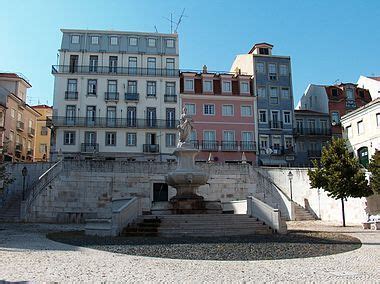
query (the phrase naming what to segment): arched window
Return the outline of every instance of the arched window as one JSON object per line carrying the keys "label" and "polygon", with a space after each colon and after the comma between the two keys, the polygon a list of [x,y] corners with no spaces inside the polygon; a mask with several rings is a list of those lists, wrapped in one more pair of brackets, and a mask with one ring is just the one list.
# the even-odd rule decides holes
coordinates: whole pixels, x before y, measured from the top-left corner
{"label": "arched window", "polygon": [[358,149],[357,154],[358,152],[359,163],[365,167],[367,168],[369,163],[368,147],[362,147]]}

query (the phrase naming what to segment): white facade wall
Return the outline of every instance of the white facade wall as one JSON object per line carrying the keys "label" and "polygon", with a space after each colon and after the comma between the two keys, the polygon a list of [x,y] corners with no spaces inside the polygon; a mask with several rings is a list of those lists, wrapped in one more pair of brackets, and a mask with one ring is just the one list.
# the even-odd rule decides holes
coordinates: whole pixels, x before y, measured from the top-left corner
{"label": "white facade wall", "polygon": [[375,80],[371,78],[364,76],[360,76],[357,82],[358,87],[365,88],[363,89],[368,89],[373,100],[380,97],[380,81]]}
{"label": "white facade wall", "polygon": [[324,86],[319,85],[309,84],[303,95],[298,103],[295,109],[308,110],[329,114],[328,99],[328,97]]}

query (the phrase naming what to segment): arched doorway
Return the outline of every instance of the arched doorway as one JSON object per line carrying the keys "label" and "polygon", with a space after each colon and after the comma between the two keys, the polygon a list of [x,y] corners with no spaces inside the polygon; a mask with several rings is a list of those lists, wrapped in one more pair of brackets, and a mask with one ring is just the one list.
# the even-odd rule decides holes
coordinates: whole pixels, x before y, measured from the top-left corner
{"label": "arched doorway", "polygon": [[368,166],[369,162],[368,147],[363,147],[359,148],[357,152],[358,152],[359,163],[365,167],[366,169]]}

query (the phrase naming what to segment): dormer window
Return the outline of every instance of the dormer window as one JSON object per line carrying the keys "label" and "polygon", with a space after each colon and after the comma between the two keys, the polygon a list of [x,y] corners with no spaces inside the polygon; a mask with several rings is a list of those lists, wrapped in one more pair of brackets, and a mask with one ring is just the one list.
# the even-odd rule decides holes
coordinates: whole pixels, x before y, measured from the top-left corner
{"label": "dormer window", "polygon": [[192,79],[185,79],[185,83],[184,88],[185,91],[193,91],[194,89],[194,80]]}
{"label": "dormer window", "polygon": [[213,81],[211,80],[204,80],[203,83],[203,91],[206,92],[212,92],[213,90]]}
{"label": "dormer window", "polygon": [[269,49],[267,48],[259,48],[259,54],[264,55],[269,55]]}
{"label": "dormer window", "polygon": [[354,94],[353,89],[347,89],[346,92],[346,96],[347,100],[354,100]]}
{"label": "dormer window", "polygon": [[95,45],[99,44],[99,37],[97,36],[92,36],[91,39],[91,44]]}
{"label": "dormer window", "polygon": [[225,93],[231,92],[231,81],[223,81],[222,84],[222,91]]}
{"label": "dormer window", "polygon": [[167,39],[166,42],[166,47],[170,48],[174,48],[174,40],[172,39]]}
{"label": "dormer window", "polygon": [[332,96],[333,96],[337,97],[338,95],[338,89],[335,88],[331,90]]}
{"label": "dormer window", "polygon": [[71,43],[74,44],[78,44],[80,39],[79,35],[72,35],[71,39]]}
{"label": "dormer window", "polygon": [[148,41],[148,46],[151,47],[156,47],[156,39],[152,38],[149,38]]}
{"label": "dormer window", "polygon": [[118,45],[118,37],[114,36],[113,35],[110,39],[110,44],[113,45]]}
{"label": "dormer window", "polygon": [[358,91],[359,97],[364,98],[364,90],[360,90]]}
{"label": "dormer window", "polygon": [[243,93],[249,93],[249,83],[247,82],[241,82],[240,85],[240,92]]}

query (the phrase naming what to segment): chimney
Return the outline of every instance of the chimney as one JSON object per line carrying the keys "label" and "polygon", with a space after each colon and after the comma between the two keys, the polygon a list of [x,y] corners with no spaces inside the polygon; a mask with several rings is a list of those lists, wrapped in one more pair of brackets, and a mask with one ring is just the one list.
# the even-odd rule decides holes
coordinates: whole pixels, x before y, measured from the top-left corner
{"label": "chimney", "polygon": [[203,73],[207,73],[207,66],[205,65],[203,65],[203,70],[202,71]]}

